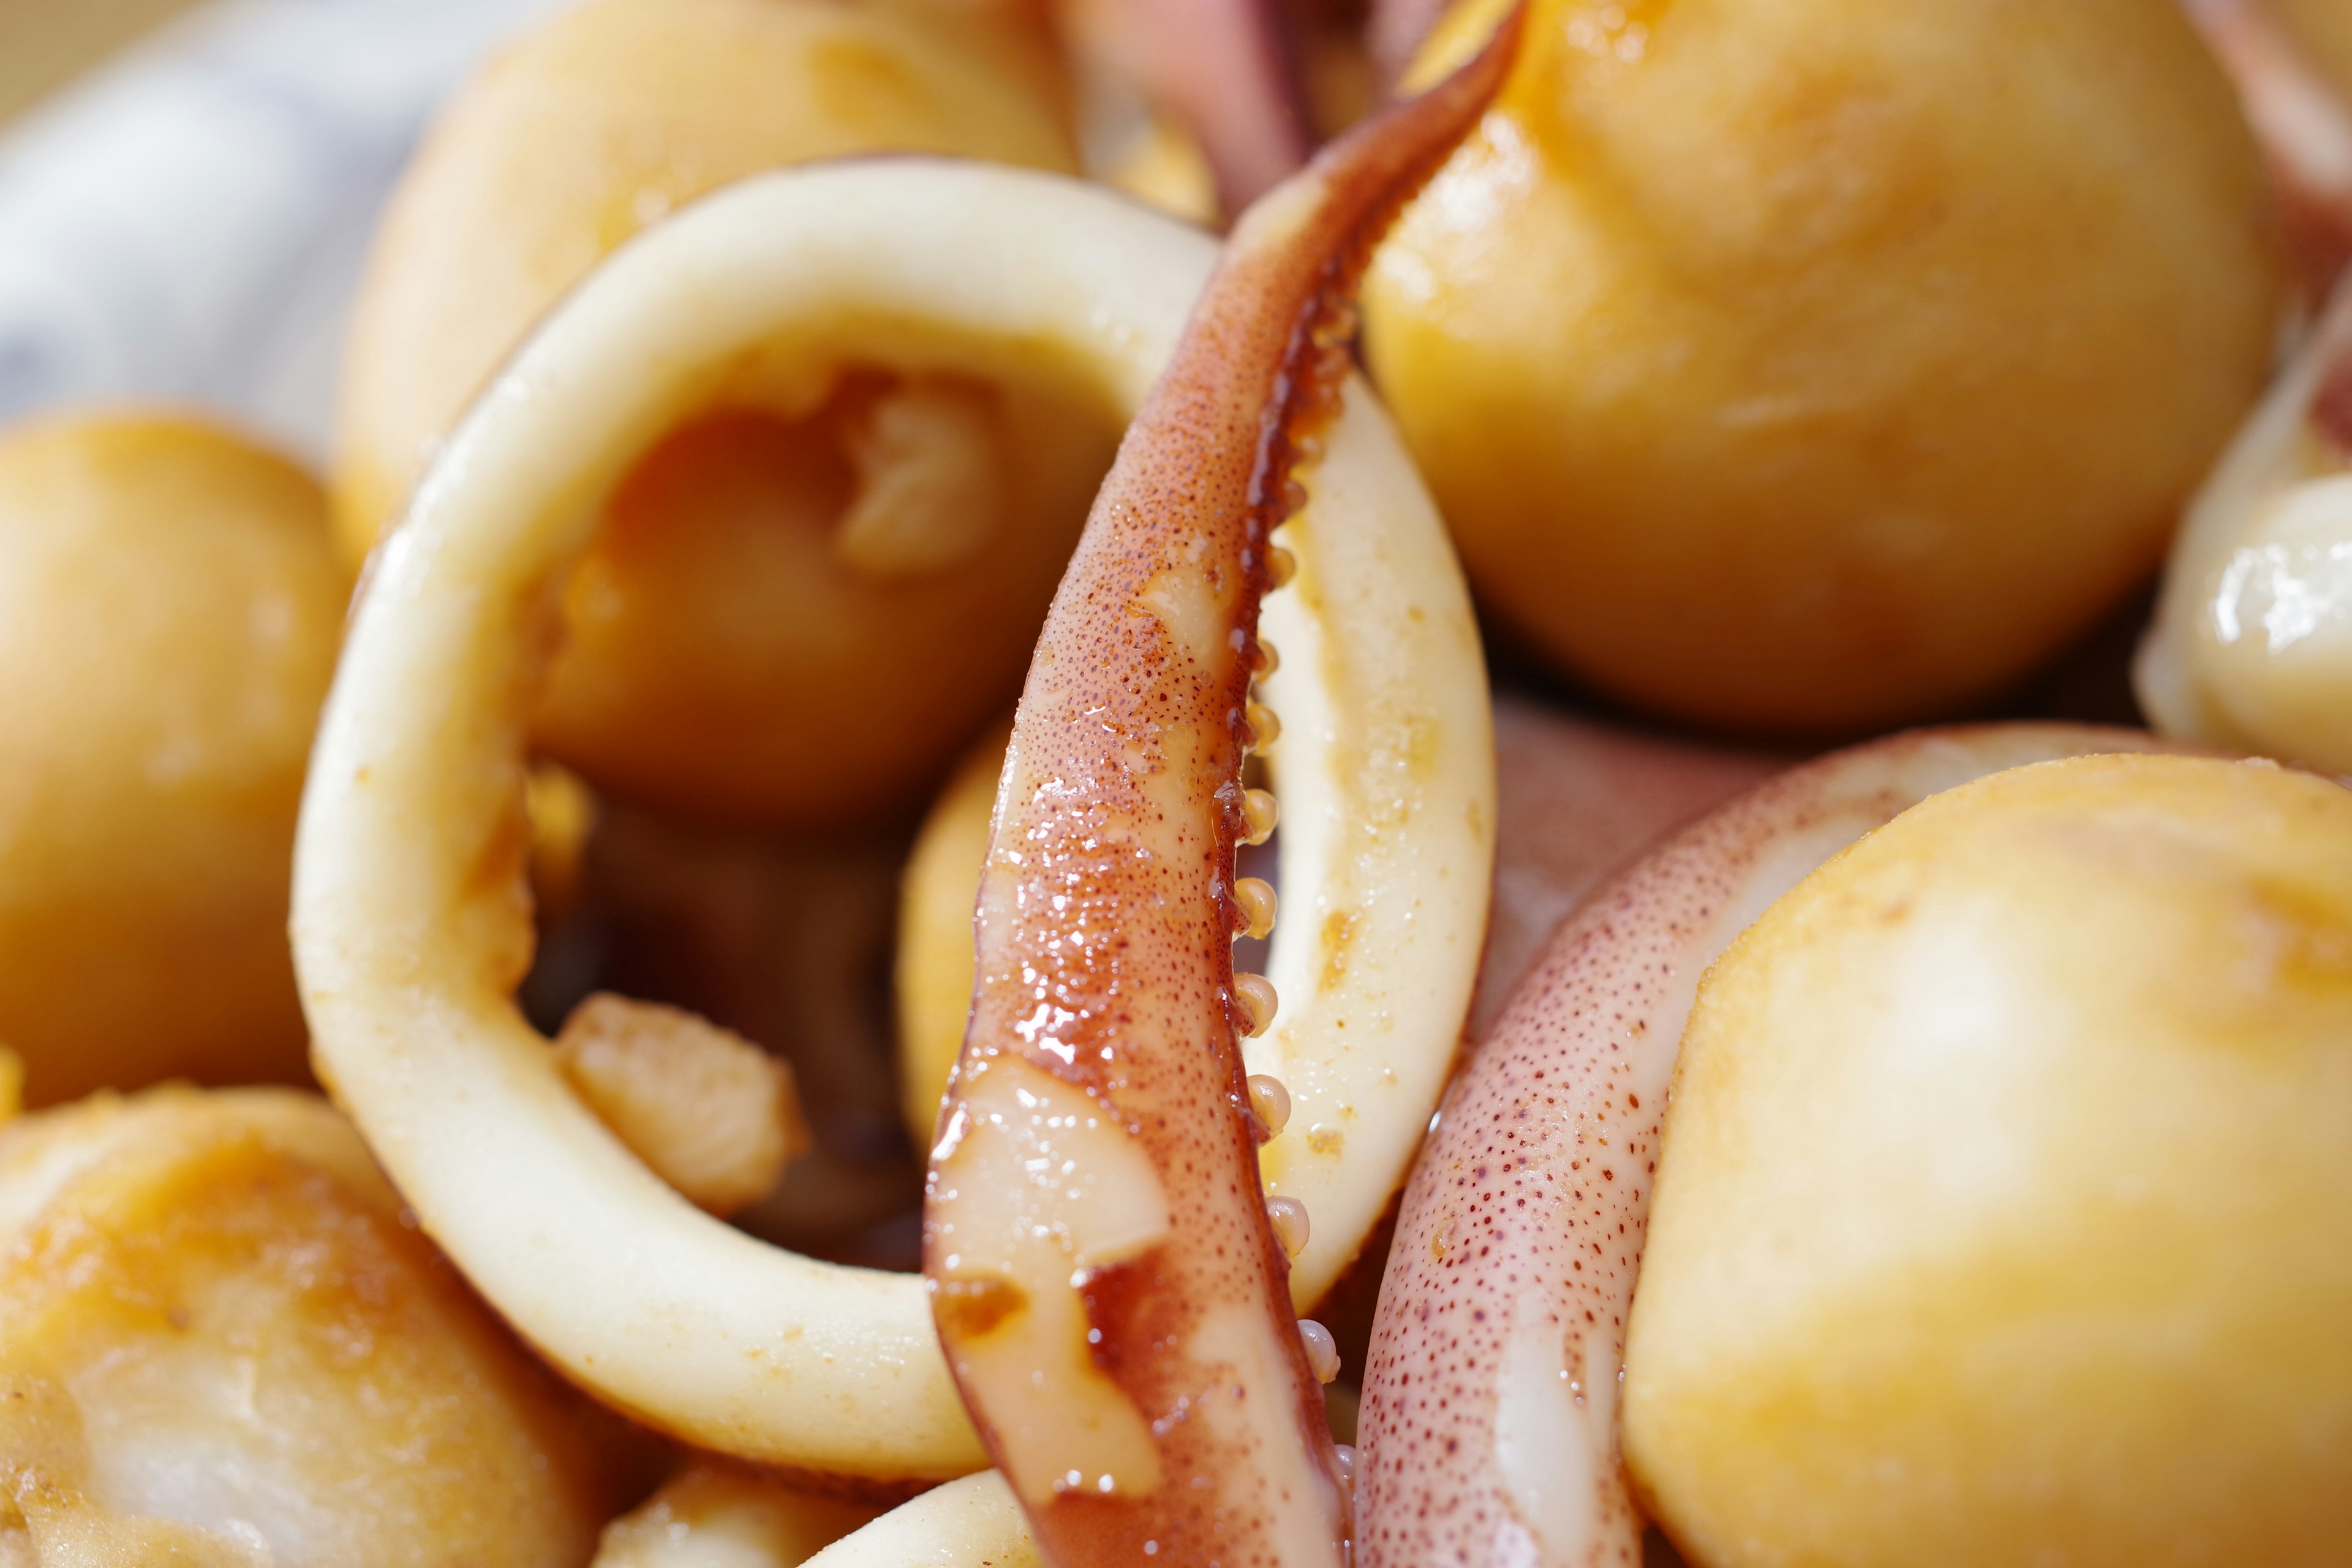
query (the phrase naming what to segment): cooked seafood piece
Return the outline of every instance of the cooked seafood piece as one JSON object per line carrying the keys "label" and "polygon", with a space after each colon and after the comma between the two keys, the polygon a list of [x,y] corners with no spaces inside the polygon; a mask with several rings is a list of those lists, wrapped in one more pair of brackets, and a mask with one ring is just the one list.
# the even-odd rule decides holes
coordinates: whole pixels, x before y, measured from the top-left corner
{"label": "cooked seafood piece", "polygon": [[[1507,23],[1490,49],[1430,92],[1353,131],[1244,213],[1124,442],[1050,612],[1013,730],[980,892],[973,1016],[942,1112],[925,1207],[925,1264],[942,1345],[976,1423],[1049,1557],[1066,1565],[1137,1560],[1338,1563],[1347,1551],[1346,1464],[1333,1453],[1320,1388],[1339,1371],[1332,1334],[1294,1310],[1309,1299],[1318,1202],[1384,1204],[1389,1184],[1338,1184],[1361,1098],[1362,1131],[1394,1138],[1426,1104],[1413,1037],[1383,1038],[1439,976],[1474,963],[1491,845],[1491,782],[1456,810],[1474,769],[1459,737],[1487,741],[1481,691],[1454,707],[1424,705],[1422,669],[1444,649],[1475,668],[1475,640],[1443,544],[1412,525],[1418,487],[1349,383],[1355,270],[1391,216],[1491,100],[1517,34]],[[1286,851],[1318,871],[1335,840],[1358,840],[1331,883],[1284,879],[1312,941],[1275,946],[1271,978],[1234,969],[1233,939],[1276,926],[1271,889],[1236,876],[1236,847],[1274,829],[1273,802],[1244,784],[1244,754],[1267,755],[1286,789],[1282,710],[1310,741]],[[1277,1030],[1278,988],[1296,980],[1330,1011],[1343,1061],[1298,1081],[1251,1073],[1242,1041]],[[1328,1120],[1299,1124],[1329,1089],[1356,1088]],[[1351,1258],[1378,1206],[1341,1235],[1336,1257]],[[1374,675],[1361,684],[1335,678],[1350,662]],[[1299,617],[1279,614],[1292,574]],[[1475,857],[1444,851],[1464,832]],[[1261,629],[1287,651],[1270,661]]]}
{"label": "cooked seafood piece", "polygon": [[2155,619],[2142,645],[2135,674],[2139,700],[2158,729],[2187,739],[2266,753],[2340,773],[2352,773],[2352,286],[2346,286],[2298,358],[2245,427],[2195,501],[2174,547]]}
{"label": "cooked seafood piece", "polygon": [[605,1528],[592,1568],[794,1568],[877,1517],[877,1509],[797,1489],[773,1477],[707,1459],[692,1461],[640,1506]]}
{"label": "cooked seafood piece", "polygon": [[[1363,1385],[1357,1557],[1372,1564],[1639,1563],[1641,1518],[1616,1455],[1619,1377],[1670,1080],[1701,977],[1746,927],[1818,866],[1920,800],[1985,774],[2036,761],[2163,744],[2137,731],[2023,723],[1902,735],[1834,754],[1765,783],[1672,839],[1598,891],[1558,931],[1454,1087],[1408,1185],[1391,1252]],[[1856,967],[1852,983],[1875,995],[1879,975]]]}
{"label": "cooked seafood piece", "polygon": [[[1117,420],[1046,376],[905,364],[846,322],[825,322],[793,354],[669,410],[670,426],[599,500],[606,523],[564,589],[563,630],[535,718],[535,743],[604,789],[676,810],[813,826],[907,810],[1014,693],[1039,620],[1118,437]],[[512,45],[457,96],[404,178],[377,240],[348,348],[335,481],[338,528],[354,563],[394,524],[460,418],[545,311],[626,237],[730,181],[763,170],[852,154],[931,151],[1059,171],[1075,168],[1057,65],[1013,10],[900,0],[593,0]]]}
{"label": "cooked seafood piece", "polygon": [[1948,792],[1903,815],[1774,905],[1710,972],[1684,1036],[1623,1366],[1623,1454],[1639,1497],[1696,1563],[1889,1563],[1929,1555],[1956,1568],[2063,1560],[2088,1567],[2341,1562],[2352,1520],[2352,791],[2266,763],[2110,755],[2012,770]]}
{"label": "cooked seafood piece", "polygon": [[571,1567],[584,1561],[627,1480],[627,1442],[618,1423],[592,1410],[534,1362],[423,1237],[348,1124],[315,1096],[286,1090],[163,1088],[123,1100],[107,1094],[16,1121],[0,1139],[0,1561],[42,1563],[190,1563],[218,1568],[331,1563],[340,1568]]}
{"label": "cooked seafood piece", "polygon": [[2322,299],[2352,254],[2352,26],[2344,8],[2329,0],[2317,5],[2291,4],[2284,0],[2182,0],[2237,85],[2245,112],[2269,162],[2286,236],[2310,293]]}
{"label": "cooked seafood piece", "polygon": [[224,430],[177,416],[98,413],[47,418],[0,436],[0,1040],[24,1058],[32,1100],[55,1103],[102,1087],[138,1088],[174,1075],[216,1082],[301,1079],[306,1037],[284,936],[295,817],[310,738],[338,651],[349,580],[332,551],[319,489],[295,466]]}
{"label": "cooked seafood piece", "polygon": [[[2181,503],[2262,390],[2281,313],[2283,267],[2260,159],[2220,69],[2175,5],[2134,0],[1888,6],[1872,0],[1731,0],[1601,6],[1535,0],[1526,51],[1496,107],[1382,244],[1364,285],[1367,361],[1454,532],[1482,603],[1556,668],[1653,713],[1749,733],[1849,734],[1989,701],[2083,633],[2158,563]],[[1454,9],[1419,68],[1458,59],[1499,5],[1485,0]]]}
{"label": "cooked seafood piece", "polygon": [[[920,1280],[796,1258],[722,1225],[661,1180],[592,1111],[512,1000],[533,943],[523,882],[528,730],[569,573],[593,545],[604,497],[688,409],[742,374],[779,374],[831,352],[881,357],[908,372],[1044,385],[1124,419],[1164,367],[1217,252],[1209,237],[1096,187],[987,165],[908,159],[775,173],[715,195],[619,250],[550,320],[462,425],[369,578],[316,752],[297,866],[295,945],[322,1070],[432,1234],[493,1302],[568,1375],[647,1423],[709,1449],[810,1469],[891,1480],[952,1477],[986,1461],[942,1360]],[[1292,1015],[1266,1043],[1302,1109],[1292,1137],[1267,1146],[1278,1191],[1306,1196],[1316,1223],[1300,1267],[1334,1269],[1353,1255],[1401,1176],[1452,1058],[1474,978],[1494,818],[1485,685],[1466,597],[1440,526],[1369,391],[1351,382],[1341,395],[1305,511],[1286,525],[1297,578],[1267,612],[1289,658],[1263,690],[1294,717],[1275,775],[1307,812],[1285,879],[1313,918],[1300,921]],[[1235,789],[1230,806],[1255,822],[1260,807]]]}
{"label": "cooked seafood piece", "polygon": [[2352,12],[2336,0],[2273,0],[2293,34],[2316,65],[2347,101],[2352,101]]}

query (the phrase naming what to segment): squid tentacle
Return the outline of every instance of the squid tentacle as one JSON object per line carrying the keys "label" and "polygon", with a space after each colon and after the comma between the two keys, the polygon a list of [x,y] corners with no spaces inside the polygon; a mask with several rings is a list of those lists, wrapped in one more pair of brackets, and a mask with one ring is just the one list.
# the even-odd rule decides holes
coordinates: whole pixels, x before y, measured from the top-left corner
{"label": "squid tentacle", "polygon": [[[1238,1041],[1268,1026],[1277,1000],[1264,978],[1234,973],[1230,942],[1264,911],[1234,885],[1235,842],[1271,825],[1241,780],[1244,752],[1271,743],[1276,721],[1249,693],[1265,658],[1255,637],[1261,597],[1286,579],[1290,561],[1270,536],[1306,500],[1293,469],[1312,457],[1348,368],[1351,286],[1386,223],[1476,121],[1506,71],[1517,31],[1507,25],[1485,54],[1443,85],[1340,141],[1243,216],[1172,361],[1128,433],[1047,619],[1008,750],[981,891],[974,1010],[933,1153],[926,1217],[926,1265],[941,1342],[968,1406],[1051,1561],[1339,1562],[1348,1528],[1341,1473],[1322,1415],[1314,1334],[1292,1319],[1286,1248],[1265,1203],[1255,1154],[1275,1095],[1248,1082]],[[1299,1240],[1303,1215],[1282,1212],[1282,1231]]]}
{"label": "squid tentacle", "polygon": [[1671,1075],[1701,973],[1764,909],[1834,853],[1929,795],[2006,768],[2063,756],[2165,748],[2142,732],[2053,724],[2012,724],[1904,734],[1840,752],[1764,783],[1686,830],[1595,894],[1559,931],[1448,1097],[1402,1202],[1366,1365],[1356,1560],[1370,1568],[1433,1563],[1639,1564],[1643,1523],[1616,1451],[1617,1387]]}

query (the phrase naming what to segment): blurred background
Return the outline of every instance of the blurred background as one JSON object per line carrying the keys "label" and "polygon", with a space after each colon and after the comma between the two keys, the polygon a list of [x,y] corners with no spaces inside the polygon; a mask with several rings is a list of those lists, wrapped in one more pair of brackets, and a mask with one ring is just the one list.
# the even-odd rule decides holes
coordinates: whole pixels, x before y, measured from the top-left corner
{"label": "blurred background", "polygon": [[337,347],[377,211],[435,104],[492,45],[557,5],[544,0],[0,0],[0,424],[50,405],[94,400],[158,401],[208,410],[313,462],[325,458]]}
{"label": "blurred background", "polygon": [[7,0],[0,5],[0,117],[11,118],[46,94],[163,22],[190,8],[193,0]]}

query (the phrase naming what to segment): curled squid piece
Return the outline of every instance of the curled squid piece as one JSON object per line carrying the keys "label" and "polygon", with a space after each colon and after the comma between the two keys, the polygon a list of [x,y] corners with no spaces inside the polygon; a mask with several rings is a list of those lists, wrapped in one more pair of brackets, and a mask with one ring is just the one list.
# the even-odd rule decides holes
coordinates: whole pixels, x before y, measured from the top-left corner
{"label": "curled squid piece", "polygon": [[2274,755],[2340,773],[2352,772],[2352,287],[2345,287],[2300,356],[2246,426],[2191,507],[2174,547],[2157,615],[2140,651],[2134,677],[2140,701],[2158,730],[2191,740]]}
{"label": "curled squid piece", "polygon": [[[1053,176],[913,158],[764,175],[709,199],[620,249],[546,323],[455,434],[363,590],[314,759],[298,856],[295,944],[320,1068],[425,1225],[486,1295],[568,1376],[649,1424],[719,1452],[812,1470],[890,1480],[953,1477],[987,1462],[943,1362],[920,1279],[815,1262],[761,1243],[702,1211],[648,1164],[661,1134],[624,1141],[512,999],[533,943],[523,876],[527,741],[570,577],[593,546],[605,499],[685,412],[709,405],[737,376],[787,372],[817,353],[854,354],[905,372],[1002,381],[1129,418],[1169,362],[1217,251],[1209,237],[1102,191]],[[1382,1194],[1392,1188],[1438,1090],[1471,983],[1492,822],[1483,685],[1466,600],[1438,524],[1368,394],[1351,384],[1313,484],[1364,537],[1363,552],[1320,551],[1317,507],[1298,520],[1297,689],[1351,682],[1294,705],[1298,764],[1360,781],[1430,834],[1391,833],[1381,858],[1322,870],[1337,916],[1356,908],[1352,875],[1421,893],[1415,995],[1399,999],[1398,1110],[1358,1106]],[[1382,649],[1318,631],[1360,596],[1427,623]],[[1381,1046],[1376,971],[1337,978],[1331,1015]],[[1344,1255],[1361,1238],[1333,1205],[1328,1247]],[[1424,853],[1445,876],[1404,873]]]}
{"label": "curled squid piece", "polygon": [[1670,1080],[1703,974],[1742,931],[1823,862],[1926,797],[1993,772],[2048,759],[2149,745],[2136,731],[2016,724],[1905,735],[1834,754],[1767,782],[1679,835],[1597,892],[1555,935],[1452,1090],[1406,1190],[1376,1319],[1360,1417],[1357,1561],[1380,1568],[1426,1563],[1638,1564],[1642,1521],[1616,1454],[1619,1382]]}
{"label": "curled squid piece", "polygon": [[[1278,703],[1297,735],[1381,736],[1339,716],[1356,702],[1406,714],[1418,689],[1391,666],[1380,684],[1349,690],[1331,679],[1349,620],[1397,641],[1391,614],[1423,619],[1408,573],[1444,563],[1443,548],[1349,532],[1354,494],[1411,485],[1411,468],[1384,443],[1374,461],[1342,416],[1354,271],[1391,216],[1479,115],[1508,60],[1515,26],[1491,50],[1428,94],[1343,140],[1250,210],[1237,226],[1164,375],[1131,425],[1047,618],[1011,736],[979,895],[973,1013],[931,1155],[924,1257],[941,1341],[971,1411],[1050,1560],[1067,1565],[1144,1559],[1299,1564],[1339,1561],[1348,1531],[1343,1468],[1333,1453],[1318,1386],[1337,1372],[1330,1334],[1295,1320],[1291,1257],[1313,1247],[1316,1210],[1283,1191],[1292,1179],[1376,1213],[1388,1185],[1332,1183],[1358,1113],[1377,1131],[1410,1092],[1402,1081],[1301,1129],[1301,1105],[1328,1086],[1375,1079],[1354,1066],[1289,1088],[1249,1072],[1241,1041],[1280,1029],[1281,952],[1273,979],[1234,971],[1234,938],[1277,927],[1270,889],[1235,877],[1236,847],[1274,828],[1273,800],[1244,784],[1244,754],[1283,755]],[[1423,845],[1415,824],[1456,752],[1431,712],[1374,746],[1335,751],[1290,811],[1286,850],[1317,865],[1349,809],[1369,813],[1367,845],[1396,856],[1377,900],[1329,884],[1300,909],[1319,963],[1297,978],[1307,994],[1350,993],[1330,1016],[1358,1060],[1378,1060],[1390,1010],[1424,979],[1402,955],[1424,930],[1467,975],[1486,860],[1447,861],[1444,828]],[[1276,536],[1309,501],[1293,469],[1317,458],[1328,524]],[[1467,673],[1470,629],[1454,598],[1444,629]],[[1306,615],[1278,619],[1276,589],[1297,572]],[[1491,804],[1471,799],[1472,833],[1491,832]],[[1289,639],[1276,674],[1259,629]]]}
{"label": "curled squid piece", "polygon": [[2269,163],[2288,233],[2310,281],[2322,292],[2352,257],[2352,22],[2336,0],[2183,0],[2234,80]]}
{"label": "curled squid piece", "polygon": [[104,1094],[12,1123],[0,1142],[0,1562],[43,1563],[168,1563],[226,1568],[313,1563],[392,1568],[464,1563],[492,1568],[572,1568],[586,1560],[600,1522],[626,1495],[629,1440],[533,1360],[421,1237],[348,1123],[313,1095],[283,1090],[161,1089],[123,1100]]}
{"label": "curled squid piece", "polygon": [[[1051,378],[973,375],[837,350],[841,323],[814,323],[803,351],[752,368],[677,419],[604,497],[605,526],[566,588],[562,637],[533,721],[533,744],[610,795],[698,816],[805,826],[887,818],[914,805],[957,753],[1016,695],[1034,630],[1115,447],[1119,424],[1099,405],[1059,395]],[[438,117],[379,227],[346,352],[334,488],[339,535],[354,565],[394,525],[464,413],[547,310],[626,237],[732,180],[781,167],[851,155],[928,152],[1066,173],[1076,169],[1057,63],[1010,8],[897,0],[593,0],[556,16],[496,56]]]}

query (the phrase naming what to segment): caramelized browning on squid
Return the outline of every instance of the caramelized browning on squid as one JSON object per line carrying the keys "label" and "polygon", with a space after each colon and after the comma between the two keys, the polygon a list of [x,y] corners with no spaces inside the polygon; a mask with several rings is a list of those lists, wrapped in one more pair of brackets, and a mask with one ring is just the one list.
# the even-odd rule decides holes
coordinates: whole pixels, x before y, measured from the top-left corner
{"label": "caramelized browning on squid", "polygon": [[1516,30],[1448,83],[1342,142],[1244,216],[1169,369],[1131,426],[1049,616],[1013,734],[982,892],[974,1014],[933,1157],[925,1251],[940,1334],[968,1405],[1052,1560],[1332,1563],[1346,1534],[1344,1495],[1315,1383],[1328,1372],[1328,1335],[1294,1324],[1284,1247],[1261,1193],[1255,1151],[1276,1097],[1246,1082],[1239,1038],[1269,1026],[1277,1001],[1263,978],[1233,973],[1230,942],[1264,912],[1234,881],[1235,843],[1270,826],[1241,784],[1244,751],[1273,742],[1276,721],[1250,699],[1259,599],[1288,569],[1268,536],[1305,499],[1290,470],[1309,455],[1347,368],[1348,287],[1384,222],[1479,114],[1503,72]]}
{"label": "caramelized browning on squid", "polygon": [[2059,756],[2147,748],[2148,737],[2131,731],[2052,725],[2013,725],[1904,735],[1832,755],[1764,784],[1689,829],[1599,893],[1559,931],[1449,1097],[1404,1197],[1365,1373],[1357,1562],[1377,1568],[1432,1563],[1639,1564],[1641,1526],[1615,1451],[1618,1381],[1670,1077],[1702,972],[1767,906],[1832,855],[1930,794],[2003,768]]}

